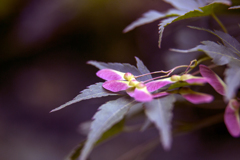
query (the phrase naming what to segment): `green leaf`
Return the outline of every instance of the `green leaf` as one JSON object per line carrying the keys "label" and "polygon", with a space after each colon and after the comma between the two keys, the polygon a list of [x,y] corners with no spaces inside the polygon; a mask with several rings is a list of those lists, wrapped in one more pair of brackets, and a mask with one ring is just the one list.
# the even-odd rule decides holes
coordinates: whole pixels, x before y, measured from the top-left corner
{"label": "green leaf", "polygon": [[173,51],[185,53],[200,51],[201,51],[205,52],[208,56],[212,58],[214,63],[218,65],[223,65],[227,64],[232,60],[237,59],[233,56],[232,55],[232,51],[225,46],[216,43],[211,41],[202,41],[204,42],[200,42],[204,45],[199,45],[191,49],[186,50],[172,49],[171,50]]}
{"label": "green leaf", "polygon": [[177,17],[169,17],[171,18],[167,18],[163,20],[159,23],[159,29],[158,27],[159,31],[159,38],[158,45],[160,49],[161,46],[162,39],[163,33],[163,32],[166,26],[172,23]]}
{"label": "green leaf", "polygon": [[85,143],[85,142],[86,141],[82,142],[77,146],[76,145],[76,149],[75,147],[74,149],[66,159],[67,160],[77,160],[80,155],[82,149]]}
{"label": "green leaf", "polygon": [[220,31],[213,31],[206,29],[197,27],[189,26],[190,28],[199,30],[208,32],[216,36],[221,39],[225,47],[226,47],[231,51],[233,52],[229,54],[231,55],[229,56],[231,56],[237,59],[240,59],[240,44],[235,38],[228,34]]}
{"label": "green leaf", "polygon": [[97,84],[91,85],[88,87],[89,88],[82,91],[81,92],[81,93],[72,100],[52,110],[49,112],[54,112],[59,110],[65,108],[65,107],[75,103],[79,102],[83,100],[94,98],[102,97],[112,95],[118,95],[118,94],[105,90],[102,86],[103,83],[101,82],[99,83],[95,83]]}
{"label": "green leaf", "polygon": [[222,13],[228,11],[228,6],[225,5],[230,5],[230,3],[222,3],[214,2],[216,3],[212,3],[203,7],[198,7],[201,9],[199,10],[194,10],[190,11],[185,14],[180,16],[174,20],[173,21],[173,22],[186,19],[190,18],[199,17],[208,16],[214,13]]}
{"label": "green leaf", "polygon": [[165,27],[173,22],[185,19],[197,17],[208,16],[214,14],[212,13],[216,13],[229,12],[227,5],[231,5],[231,1],[229,0],[220,0],[222,1],[216,0],[208,1],[204,0],[200,0],[196,1],[190,0],[181,1],[177,0],[165,0],[165,2],[169,3],[175,7],[177,9],[171,9],[164,13],[159,12],[157,11],[151,10],[145,13],[144,13],[142,17],[133,22],[124,29],[124,32],[127,32],[137,27],[145,24],[150,23],[156,20],[164,18],[167,18],[167,19],[161,21],[159,25],[159,47],[161,46],[162,36]]}
{"label": "green leaf", "polygon": [[143,14],[142,17],[133,22],[124,29],[123,32],[125,33],[130,31],[137,27],[141,26],[142,25],[150,23],[159,19],[171,16],[177,16],[185,13],[185,12],[175,9],[171,9],[165,13],[163,13],[153,10],[151,10]]}
{"label": "green leaf", "polygon": [[125,122],[124,118],[123,120],[122,120],[111,127],[110,129],[103,133],[101,137],[95,144],[98,144],[114,136],[115,136],[123,131]]}
{"label": "green leaf", "polygon": [[150,121],[155,124],[156,127],[159,131],[160,136],[160,140],[162,143],[164,149],[169,150],[171,146],[172,137],[171,132],[171,124],[172,114],[173,104],[175,101],[175,97],[172,95],[168,96],[163,98],[155,99],[150,102],[145,103],[145,112]]}
{"label": "green leaf", "polygon": [[88,135],[87,140],[80,156],[80,160],[86,160],[88,156],[93,148],[95,143],[97,142],[104,132],[108,130],[110,128],[115,124],[122,120],[123,118],[127,113],[127,112],[132,105],[134,105],[134,101],[135,102],[132,98],[130,98],[123,97],[116,100],[110,101],[104,104],[100,107],[98,112],[95,114],[93,118],[94,120],[91,125],[91,130],[89,134]]}
{"label": "green leaf", "polygon": [[197,51],[202,51],[212,58],[214,63],[218,65],[223,65],[227,64],[229,68],[225,70],[225,82],[227,86],[226,95],[227,100],[229,100],[234,97],[238,88],[239,86],[240,88],[240,81],[239,83],[240,75],[239,71],[240,69],[240,43],[234,38],[228,34],[220,31],[213,31],[201,28],[193,27],[190,28],[206,31],[218,37],[222,40],[223,44],[216,43],[211,41],[203,41],[202,44],[195,47],[191,49],[185,50],[172,49],[172,51],[182,52],[183,53],[187,53]]}
{"label": "green leaf", "polygon": [[[115,136],[123,131],[125,121],[124,119],[114,125],[108,130],[104,133],[103,134],[101,137],[95,144],[96,145],[114,136]],[[86,141],[84,141],[80,143],[71,153],[66,160],[76,160],[78,159],[80,155],[84,145]]]}
{"label": "green leaf", "polygon": [[171,90],[176,88],[188,86],[196,85],[200,86],[198,85],[204,85],[202,84],[190,84],[186,82],[176,82],[176,83],[169,85],[171,86],[167,89],[170,90]]}

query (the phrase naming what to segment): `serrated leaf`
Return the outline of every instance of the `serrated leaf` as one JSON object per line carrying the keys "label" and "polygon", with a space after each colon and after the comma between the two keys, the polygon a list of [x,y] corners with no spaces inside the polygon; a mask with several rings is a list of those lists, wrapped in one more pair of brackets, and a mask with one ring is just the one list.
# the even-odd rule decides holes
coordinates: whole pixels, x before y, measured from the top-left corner
{"label": "serrated leaf", "polygon": [[194,1],[190,0],[186,0],[183,4],[183,1],[181,0],[166,0],[164,1],[169,3],[177,9],[180,10],[187,11],[187,12],[192,10],[194,9],[198,9],[198,7],[205,5],[205,4],[206,3],[202,4],[195,0]]}
{"label": "serrated leaf", "polygon": [[240,87],[240,80],[239,82],[240,76],[240,72],[239,74],[240,66],[240,43],[234,38],[230,35],[226,33],[219,31],[213,31],[206,29],[194,27],[191,28],[206,31],[216,36],[221,39],[224,45],[225,46],[223,46],[219,44],[216,45],[215,43],[214,47],[225,57],[221,57],[222,60],[220,62],[219,53],[218,56],[214,55],[215,53],[212,54],[212,56],[208,55],[213,58],[214,63],[221,65],[226,64],[228,64],[229,68],[225,70],[225,76],[226,74],[225,80],[227,87],[226,96],[227,100],[229,100],[234,97],[235,94],[238,87]]}
{"label": "serrated leaf", "polygon": [[118,94],[111,92],[110,92],[106,90],[102,87],[103,83],[101,82],[94,84],[89,86],[88,89],[86,89],[82,91],[81,92],[81,93],[72,100],[52,110],[49,112],[54,112],[59,110],[65,108],[65,107],[75,103],[79,102],[83,100],[91,99],[92,98],[96,98],[112,95],[118,95]]}
{"label": "serrated leaf", "polygon": [[[119,134],[123,131],[125,120],[124,118],[123,120],[122,120],[114,125],[108,130],[104,133],[103,133],[101,137],[95,144],[96,145],[102,142]],[[84,145],[87,142],[85,141],[81,143],[75,148],[74,149],[71,153],[67,158],[66,160],[76,160],[78,159],[80,155]]]}
{"label": "serrated leaf", "polygon": [[231,57],[232,56],[237,59],[240,59],[240,44],[235,38],[228,34],[220,31],[214,30],[216,31],[210,31],[212,30],[197,27],[189,26],[190,28],[204,31],[208,32],[216,36],[221,39],[224,45],[225,46],[231,51],[232,51]]}
{"label": "serrated leaf", "polygon": [[122,72],[127,73],[125,72],[129,72],[133,74],[134,75],[139,75],[141,74],[139,70],[134,66],[127,63],[108,63],[93,61],[88,61],[87,64],[90,64],[100,69],[105,69],[107,68],[116,70]]}
{"label": "serrated leaf", "polygon": [[169,150],[171,146],[172,137],[171,132],[171,124],[172,114],[173,104],[175,101],[175,97],[172,95],[168,96],[163,98],[155,99],[150,102],[145,103],[145,112],[150,121],[155,124],[156,127],[159,131],[160,136],[160,140],[164,148],[164,149]]}
{"label": "serrated leaf", "polygon": [[[136,64],[138,69],[141,73],[142,74],[147,74],[151,72],[148,70],[148,69],[141,60],[137,57],[135,57],[137,64]],[[153,78],[152,77],[150,73],[149,75],[147,75],[143,77],[145,81],[146,80]]]}
{"label": "serrated leaf", "polygon": [[176,16],[184,14],[185,12],[179,10],[173,9],[171,9],[165,13],[163,13],[153,10],[151,10],[143,14],[142,17],[136,20],[126,27],[123,31],[125,33],[130,31],[139,26],[150,23],[159,19],[164,18],[168,16]]}
{"label": "serrated leaf", "polygon": [[[190,11],[181,16],[180,16],[173,21],[173,22],[181,20],[190,18],[199,17],[208,16],[214,13],[214,14],[216,13],[220,13],[225,11],[226,13],[228,6],[225,5],[231,5],[231,2],[227,0],[223,2],[218,2],[216,1],[208,5],[204,4],[207,6],[199,6],[199,9],[198,10],[194,9],[196,10],[193,9]],[[184,6],[184,3],[183,4]]]}
{"label": "serrated leaf", "polygon": [[167,25],[171,24],[177,17],[171,17],[166,19],[165,19],[160,22],[159,26],[158,30],[159,28],[159,38],[158,45],[160,49],[161,46],[162,38],[164,29]]}
{"label": "serrated leaf", "polygon": [[128,32],[139,26],[149,23],[150,23],[161,18],[165,17],[165,14],[159,12],[154,10],[151,10],[149,11],[145,13],[144,13],[142,17],[133,22],[129,25],[123,30],[124,33]]}
{"label": "serrated leaf", "polygon": [[234,6],[227,8],[230,9],[240,9],[240,5],[236,6]]}
{"label": "serrated leaf", "polygon": [[205,52],[208,56],[212,58],[214,63],[218,65],[223,65],[228,64],[231,60],[236,59],[232,56],[232,52],[227,47],[220,44],[214,43],[216,42],[208,41],[202,41],[204,42],[200,42],[204,45],[199,45],[191,49],[186,50],[172,49],[171,50],[173,51],[185,53],[200,51],[201,51]]}
{"label": "serrated leaf", "polygon": [[159,48],[161,45],[162,35],[165,27],[173,22],[185,19],[196,17],[206,16],[210,15],[214,13],[220,13],[227,10],[228,7],[225,5],[231,5],[231,1],[229,0],[195,0],[197,1],[189,0],[165,0],[165,2],[169,3],[175,7],[177,9],[171,9],[164,13],[152,10],[145,13],[144,13],[142,17],[133,22],[125,28],[123,32],[127,32],[137,27],[154,21],[160,19],[170,17],[170,18],[161,21],[159,25]]}
{"label": "serrated leaf", "polygon": [[[127,73],[125,72],[129,72],[136,76],[140,75],[142,74],[140,70],[139,72],[139,69],[134,66],[127,63],[108,63],[93,61],[88,61],[87,63],[96,67],[100,69],[105,69],[107,68],[116,70],[122,72]],[[145,76],[143,77],[138,78],[139,81],[143,81],[148,79]]]}
{"label": "serrated leaf", "polygon": [[91,125],[91,130],[89,134],[88,133],[87,141],[84,146],[84,147],[80,156],[80,160],[86,160],[86,159],[90,153],[93,148],[94,145],[97,141],[102,135],[102,134],[110,128],[115,124],[122,120],[123,118],[127,113],[127,112],[132,105],[134,104],[134,100],[130,98],[123,97],[116,100],[110,101],[104,104],[100,107],[98,112],[95,114],[93,118],[94,120]]}
{"label": "serrated leaf", "polygon": [[237,91],[237,90],[240,86],[240,63],[237,61],[233,62],[232,61],[229,65],[229,69],[228,67],[225,71],[225,80],[227,87],[226,97],[228,101],[229,100],[232,99],[235,95]]}
{"label": "serrated leaf", "polygon": [[225,81],[227,86],[226,95],[227,100],[229,100],[234,97],[236,91],[240,85],[239,83],[240,75],[239,71],[240,69],[240,44],[238,41],[228,34],[220,31],[213,31],[205,29],[194,27],[190,27],[192,28],[209,32],[213,34],[221,39],[224,45],[220,44],[210,41],[203,41],[202,44],[204,45],[199,45],[191,49],[186,50],[182,50],[172,49],[172,51],[182,52],[183,53],[187,53],[197,51],[202,51],[212,58],[214,63],[218,65],[223,65],[227,64],[229,68],[225,70],[225,76],[226,74]]}

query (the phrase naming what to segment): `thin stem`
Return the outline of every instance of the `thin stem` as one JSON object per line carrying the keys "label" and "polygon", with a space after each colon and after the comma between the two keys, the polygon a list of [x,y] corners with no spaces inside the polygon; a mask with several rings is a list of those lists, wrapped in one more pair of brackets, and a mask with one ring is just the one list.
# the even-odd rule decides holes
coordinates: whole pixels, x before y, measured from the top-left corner
{"label": "thin stem", "polygon": [[228,32],[224,25],[223,24],[213,12],[212,15],[212,16],[220,26],[225,33],[229,33]]}
{"label": "thin stem", "polygon": [[137,146],[134,148],[125,153],[118,158],[116,159],[119,160],[132,160],[137,158],[140,159],[146,159],[142,156],[144,156],[144,153],[148,153],[149,152],[159,145],[159,138],[155,138],[157,139],[154,139],[146,143],[146,142]]}
{"label": "thin stem", "polygon": [[[213,64],[211,65],[209,65],[208,68],[211,68],[209,69],[217,67],[217,65]],[[198,71],[197,71],[193,73],[192,74],[192,75],[196,75],[200,73],[199,69]]]}
{"label": "thin stem", "polygon": [[[188,67],[185,71],[184,74],[188,73],[197,66],[197,60],[195,59],[191,61]],[[194,63],[193,65],[191,64]],[[192,69],[189,69],[190,68]]]}
{"label": "thin stem", "polygon": [[197,61],[197,65],[204,61],[211,59],[211,57],[203,57],[203,58]]}
{"label": "thin stem", "polygon": [[160,70],[162,71],[157,71],[145,74],[139,75],[140,76],[135,76],[135,78],[137,78],[148,75],[153,74],[159,73],[163,73],[167,75],[160,76],[150,79],[149,79],[143,82],[145,83],[153,80],[167,77],[177,69],[182,68],[187,68],[185,72],[188,72],[186,71],[190,68],[192,69],[196,67],[197,66],[196,64],[197,60],[195,59],[196,60],[192,60],[189,65],[183,65],[177,66],[171,69],[171,70],[166,71]]}
{"label": "thin stem", "polygon": [[184,72],[186,73],[186,74],[190,72],[191,71],[202,62],[208,60],[212,58],[209,57],[205,57],[197,61],[196,62],[194,67],[190,67],[192,68]]}
{"label": "thin stem", "polygon": [[177,136],[191,132],[211,125],[219,123],[223,121],[223,113],[220,113],[204,119],[196,123],[189,123],[188,125],[186,124],[178,127],[174,130],[173,131],[173,135],[176,136]]}
{"label": "thin stem", "polygon": [[177,69],[180,68],[185,68],[190,66],[188,65],[182,65],[180,66],[174,67],[174,68],[168,71],[158,71],[160,72],[156,71],[159,73],[161,72],[162,73],[166,73],[166,75],[160,76],[150,79],[149,79],[143,82],[145,83],[153,80],[167,77],[173,72]]}

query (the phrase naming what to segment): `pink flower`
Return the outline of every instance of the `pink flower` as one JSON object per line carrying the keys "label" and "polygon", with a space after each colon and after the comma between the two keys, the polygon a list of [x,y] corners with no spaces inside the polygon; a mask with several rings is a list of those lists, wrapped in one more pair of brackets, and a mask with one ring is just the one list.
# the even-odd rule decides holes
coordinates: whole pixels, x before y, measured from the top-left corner
{"label": "pink flower", "polygon": [[[227,128],[229,132],[233,137],[237,137],[240,136],[240,117],[239,113],[240,103],[235,99],[231,99],[228,104],[225,110],[224,117],[224,121]],[[226,86],[224,82],[219,78],[217,74],[216,74],[210,69],[206,66],[202,65],[200,65],[200,72],[202,75],[203,76],[208,78],[208,82],[219,94],[224,95],[225,95],[226,90]]]}
{"label": "pink flower", "polygon": [[239,113],[240,103],[235,99],[231,99],[228,104],[225,110],[224,117],[224,121],[227,128],[229,132],[233,137],[237,137],[240,136],[240,117]]}
{"label": "pink flower", "polygon": [[136,100],[140,102],[145,102],[150,101],[154,98],[152,96],[147,89],[144,83],[137,81],[134,76],[130,73],[125,73],[110,69],[103,69],[97,72],[97,76],[105,80],[107,80],[104,84],[103,82],[103,87],[108,90],[113,92],[117,92],[125,90],[128,94]]}
{"label": "pink flower", "polygon": [[207,82],[207,78],[201,77],[193,76],[189,74],[185,74],[181,76],[177,75],[174,75],[168,78],[166,78],[149,82],[145,84],[142,82],[137,81],[134,76],[130,73],[125,73],[110,69],[103,69],[97,72],[97,76],[107,81],[103,83],[103,87],[108,90],[113,92],[117,92],[125,90],[128,94],[136,100],[140,102],[145,102],[150,101],[154,98],[162,97],[173,93],[177,93],[182,95],[185,99],[195,104],[204,103],[208,103],[212,101],[213,97],[210,95],[202,93],[192,91],[191,89],[184,87],[179,90],[177,90],[169,92],[162,92],[153,94],[149,93],[152,92],[165,86],[168,84],[179,82],[186,82],[189,84],[195,84],[202,85],[202,84]]}
{"label": "pink flower", "polygon": [[171,94],[179,94],[185,99],[190,102],[194,104],[209,103],[214,99],[212,95],[207,94],[198,92],[196,92],[187,87],[183,87],[178,90],[171,91],[167,92],[161,92],[154,94],[153,95],[154,98],[157,98],[165,96]]}
{"label": "pink flower", "polygon": [[215,90],[216,91],[220,94],[223,95],[225,95],[226,86],[225,84],[220,77],[216,74],[210,69],[207,66],[203,65],[199,65],[200,72],[202,76],[207,78],[208,82]]}
{"label": "pink flower", "polygon": [[187,82],[188,84],[192,84],[201,85],[207,82],[208,82],[207,78],[203,77],[192,76],[191,74],[183,74],[182,76],[176,75],[171,76],[171,77],[158,80],[152,81],[146,84],[148,91],[151,92],[155,91],[169,84],[172,84],[178,82]]}

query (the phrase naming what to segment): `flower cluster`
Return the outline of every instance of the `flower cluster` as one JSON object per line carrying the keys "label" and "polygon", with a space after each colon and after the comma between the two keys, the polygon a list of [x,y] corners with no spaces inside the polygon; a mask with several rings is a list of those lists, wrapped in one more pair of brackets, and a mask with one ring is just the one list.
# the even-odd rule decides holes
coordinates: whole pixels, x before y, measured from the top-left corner
{"label": "flower cluster", "polygon": [[[148,80],[144,82],[138,81],[137,78],[141,76],[135,76],[130,72],[125,73],[111,69],[103,69],[97,72],[97,76],[107,81],[103,83],[103,88],[113,92],[126,91],[127,94],[132,97],[137,101],[142,102],[147,102],[160,97],[166,96],[170,94],[180,94],[184,98],[193,104],[208,103],[213,101],[213,96],[208,94],[197,92],[192,90],[187,86],[194,85],[202,85],[205,83],[209,83],[215,90],[217,92],[222,95],[225,95],[226,91],[226,84],[210,69],[207,66],[201,65],[199,67],[202,77],[198,76],[194,76],[190,74],[177,75],[173,75],[170,77],[162,78],[155,80],[156,78]],[[226,125],[229,132],[232,136],[236,137],[240,135],[240,119],[239,112],[240,104],[237,99],[231,99],[228,104],[225,110],[224,119]],[[178,84],[176,88],[170,89],[172,87],[168,87],[164,91],[158,92],[159,88],[160,89],[170,84]]]}
{"label": "flower cluster", "polygon": [[105,80],[107,80],[103,85],[104,88],[108,90],[113,92],[117,92],[125,90],[128,94],[136,100],[142,102],[152,101],[153,97],[149,91],[147,89],[146,85],[142,82],[136,80],[133,74],[129,73],[123,73],[115,70],[109,69],[103,69],[97,72],[97,76]]}
{"label": "flower cluster", "polygon": [[204,103],[208,103],[212,101],[213,100],[213,96],[207,94],[196,92],[187,87],[179,87],[178,89],[172,90],[166,90],[162,92],[158,92],[156,93],[157,90],[162,89],[161,88],[170,84],[182,83],[184,82],[188,84],[186,85],[202,85],[207,82],[209,81],[207,77],[202,77],[194,76],[190,74],[176,75],[172,75],[171,77],[154,80],[148,80],[144,82],[138,81],[136,77],[133,74],[120,72],[112,69],[103,69],[97,72],[97,76],[107,81],[103,83],[103,87],[108,90],[113,92],[126,91],[128,95],[132,97],[137,101],[142,102],[146,102],[150,101],[154,98],[157,98],[165,96],[171,94],[178,94],[182,95],[185,99],[195,104]]}
{"label": "flower cluster", "polygon": [[[237,137],[240,136],[240,117],[239,112],[240,104],[236,98],[232,98],[234,99],[229,100],[228,104],[225,110],[224,117],[224,121],[227,128],[229,132],[233,137]],[[203,65],[200,65],[200,71],[202,75],[203,76],[208,78],[208,83],[220,94],[224,96],[226,93],[226,84],[222,81],[220,77],[207,67]]]}

